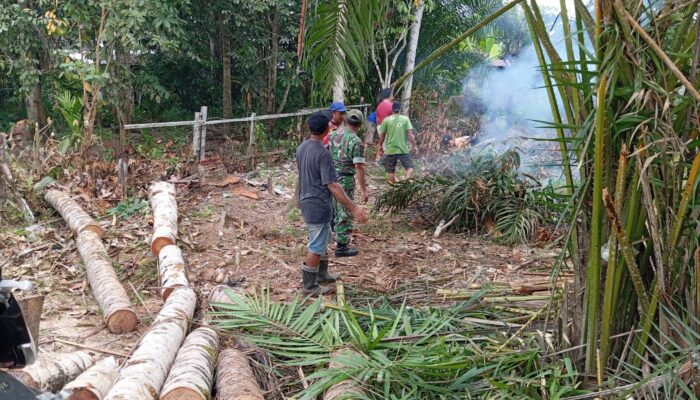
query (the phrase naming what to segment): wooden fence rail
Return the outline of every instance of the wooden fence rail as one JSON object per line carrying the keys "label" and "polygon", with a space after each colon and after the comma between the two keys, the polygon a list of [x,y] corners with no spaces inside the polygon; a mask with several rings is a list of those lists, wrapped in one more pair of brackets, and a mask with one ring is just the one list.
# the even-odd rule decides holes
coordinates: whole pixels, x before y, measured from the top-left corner
{"label": "wooden fence rail", "polygon": [[[194,158],[200,160],[204,158],[206,146],[206,126],[235,123],[249,123],[250,125],[247,152],[247,158],[249,161],[249,167],[254,169],[255,161],[255,122],[260,121],[270,120],[293,117],[299,117],[312,114],[312,113],[326,109],[306,109],[291,113],[259,115],[253,113],[248,117],[228,119],[212,120],[207,120],[207,106],[202,106],[199,112],[195,112],[193,121],[188,121],[158,122],[152,123],[130,124],[124,125],[123,129],[128,130],[171,127],[189,126],[193,126],[193,135],[192,150]],[[348,105],[347,108],[362,108],[366,116],[369,104]],[[297,129],[301,129],[301,124],[299,120],[297,124]]]}

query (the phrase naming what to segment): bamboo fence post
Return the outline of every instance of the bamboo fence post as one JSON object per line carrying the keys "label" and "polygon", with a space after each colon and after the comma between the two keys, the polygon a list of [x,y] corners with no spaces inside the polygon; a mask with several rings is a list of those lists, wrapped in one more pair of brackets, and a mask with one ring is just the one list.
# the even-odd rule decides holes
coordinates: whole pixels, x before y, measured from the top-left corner
{"label": "bamboo fence post", "polygon": [[202,106],[200,110],[200,126],[199,124],[200,132],[200,137],[199,152],[200,150],[199,159],[201,160],[205,158],[206,152],[206,132],[207,134],[206,127],[207,115],[208,111],[207,110],[207,106]]}
{"label": "bamboo fence post", "polygon": [[252,113],[250,121],[249,138],[247,153],[248,163],[249,169],[253,170],[255,167],[255,152],[256,142],[255,121],[256,113]]}

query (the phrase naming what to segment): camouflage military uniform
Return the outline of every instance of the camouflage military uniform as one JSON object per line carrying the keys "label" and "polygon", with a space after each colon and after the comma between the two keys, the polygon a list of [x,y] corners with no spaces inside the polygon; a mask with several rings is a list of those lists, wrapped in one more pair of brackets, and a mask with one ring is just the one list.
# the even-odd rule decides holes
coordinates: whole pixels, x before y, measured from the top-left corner
{"label": "camouflage military uniform", "polygon": [[[335,167],[339,177],[339,183],[343,188],[350,199],[353,199],[355,186],[355,168],[354,164],[365,164],[364,147],[361,139],[353,132],[345,127],[342,127],[330,133],[329,138],[330,151],[335,163]],[[351,239],[353,218],[347,210],[338,202],[334,199],[335,215],[335,226],[336,242],[341,245],[347,245]]]}

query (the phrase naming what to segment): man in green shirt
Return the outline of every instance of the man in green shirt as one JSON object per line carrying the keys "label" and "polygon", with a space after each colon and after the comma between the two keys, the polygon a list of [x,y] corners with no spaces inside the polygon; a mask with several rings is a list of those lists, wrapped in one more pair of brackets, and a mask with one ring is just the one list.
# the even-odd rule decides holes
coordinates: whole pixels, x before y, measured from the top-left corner
{"label": "man in green shirt", "polygon": [[381,135],[380,140],[380,148],[382,148],[386,140],[386,148],[384,151],[386,156],[385,169],[388,175],[388,180],[390,184],[396,183],[395,174],[396,166],[399,160],[406,171],[406,179],[411,179],[413,172],[413,164],[409,154],[410,151],[409,142],[413,149],[416,149],[416,145],[412,125],[410,119],[406,116],[400,114],[401,104],[395,101],[392,106],[393,115],[386,117],[378,128]]}

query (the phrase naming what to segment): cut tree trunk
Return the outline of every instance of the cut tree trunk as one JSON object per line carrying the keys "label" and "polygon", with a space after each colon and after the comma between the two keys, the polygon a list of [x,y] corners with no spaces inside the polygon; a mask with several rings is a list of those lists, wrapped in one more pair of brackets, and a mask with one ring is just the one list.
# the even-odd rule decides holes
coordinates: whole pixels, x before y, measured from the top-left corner
{"label": "cut tree trunk", "polygon": [[227,293],[240,293],[241,289],[237,288],[233,288],[225,285],[218,285],[211,290],[209,297],[209,305],[212,306],[215,304],[233,304],[233,302]]}
{"label": "cut tree trunk", "polygon": [[49,189],[44,196],[45,200],[55,209],[59,212],[70,228],[76,235],[84,231],[92,231],[100,238],[103,236],[104,232],[97,222],[90,217],[66,192],[54,189]]}
{"label": "cut tree trunk", "polygon": [[164,382],[187,332],[189,320],[192,318],[196,304],[196,293],[190,288],[177,288],[171,293],[148,332],[143,337],[131,357],[123,367],[115,384],[104,400],[153,400],[157,399]]}
{"label": "cut tree trunk", "polygon": [[[358,398],[366,398],[367,395],[360,384],[351,378],[337,383],[330,387],[323,396],[323,400],[349,399]],[[333,354],[328,367],[330,369],[337,369],[345,367],[337,361],[338,357],[350,355],[358,355],[359,353],[346,348],[338,351]]]}
{"label": "cut tree trunk", "polygon": [[77,238],[77,247],[85,265],[86,274],[93,293],[99,305],[108,329],[113,333],[123,333],[135,330],[137,323],[137,317],[132,307],[128,296],[120,282],[113,268],[108,254],[99,236],[92,231],[87,230],[80,233]]}
{"label": "cut tree trunk", "polygon": [[226,349],[219,354],[219,358],[217,366],[217,377],[216,381],[217,389],[217,400],[264,400],[263,394],[253,373],[247,357],[240,351],[236,349]]}
{"label": "cut tree trunk", "polygon": [[216,357],[218,353],[218,335],[213,329],[202,327],[195,330],[188,335],[182,347],[179,351],[163,388],[160,400],[206,400],[211,399],[211,391],[216,363]]}
{"label": "cut tree trunk", "polygon": [[64,398],[67,400],[103,400],[107,393],[113,385],[117,378],[119,373],[118,365],[113,357],[108,357],[98,362],[83,373],[78,376],[75,380],[69,383],[63,388]]}
{"label": "cut tree trunk", "polygon": [[158,258],[158,267],[159,271],[161,292],[163,300],[166,300],[174,288],[179,287],[188,286],[189,284],[186,274],[186,265],[180,249],[174,245],[167,245],[161,249]]}
{"label": "cut tree trunk", "polygon": [[93,359],[87,352],[79,351],[71,353],[41,355],[37,362],[21,370],[12,370],[9,373],[25,384],[29,388],[41,391],[56,392],[60,390],[66,383],[74,379],[80,374],[93,365]]}
{"label": "cut tree trunk", "polygon": [[155,182],[149,189],[149,193],[150,203],[153,210],[153,223],[154,231],[151,242],[151,252],[157,257],[161,249],[166,246],[175,244],[177,237],[177,220],[178,216],[176,198],[176,190],[174,184],[167,182]]}

